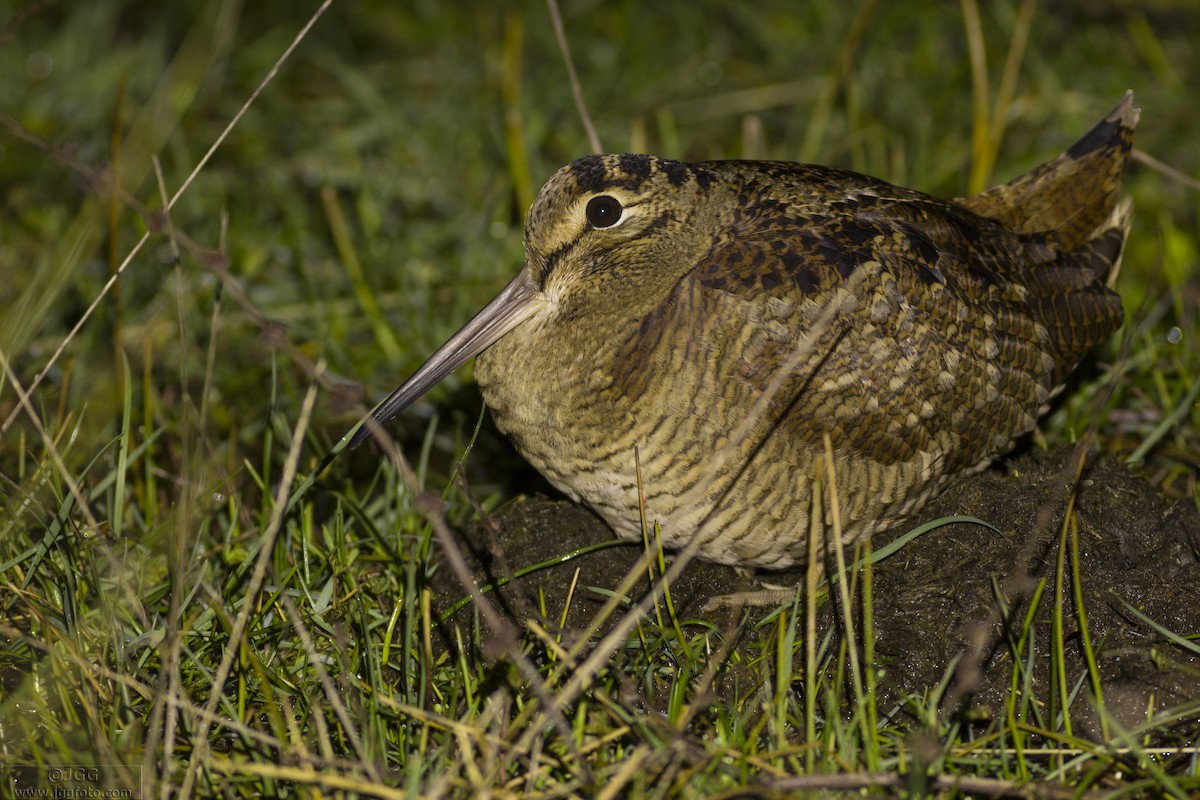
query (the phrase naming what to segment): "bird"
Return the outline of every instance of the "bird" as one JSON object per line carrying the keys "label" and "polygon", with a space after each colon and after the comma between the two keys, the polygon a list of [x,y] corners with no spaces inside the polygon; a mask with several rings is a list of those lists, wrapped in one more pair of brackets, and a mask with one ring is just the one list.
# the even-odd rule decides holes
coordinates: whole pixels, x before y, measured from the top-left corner
{"label": "bird", "polygon": [[846,544],[896,525],[958,477],[983,469],[1031,430],[1080,360],[1123,325],[1123,307],[1113,286],[1130,226],[1131,202],[1119,190],[1139,114],[1130,94],[1064,153],[1011,181],[971,196],[942,199],[848,170],[793,162],[737,160],[686,163],[644,154],[590,155],[559,169],[541,189],[526,218],[524,267],[510,283],[371,413],[350,441],[355,447],[472,356],[484,403],[520,454],[568,497],[593,509],[620,538],[641,541],[646,526],[657,524],[662,543],[716,563],[777,570],[807,562],[809,537],[834,532],[830,503],[836,488],[838,530]]}

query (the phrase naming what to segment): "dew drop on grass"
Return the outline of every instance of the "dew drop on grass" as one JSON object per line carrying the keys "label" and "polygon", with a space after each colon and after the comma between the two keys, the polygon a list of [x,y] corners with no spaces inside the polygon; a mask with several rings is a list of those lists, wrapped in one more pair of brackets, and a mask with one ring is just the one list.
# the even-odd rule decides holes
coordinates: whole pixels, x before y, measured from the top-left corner
{"label": "dew drop on grass", "polygon": [[1182,338],[1182,330],[1177,326],[1171,328],[1167,335],[1167,341],[1172,344],[1176,344],[1180,342]]}

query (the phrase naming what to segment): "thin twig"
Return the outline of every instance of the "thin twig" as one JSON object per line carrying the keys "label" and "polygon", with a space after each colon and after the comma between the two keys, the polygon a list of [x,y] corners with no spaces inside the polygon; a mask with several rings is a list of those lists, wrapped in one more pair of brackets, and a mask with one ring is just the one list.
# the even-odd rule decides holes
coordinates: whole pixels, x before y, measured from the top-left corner
{"label": "thin twig", "polygon": [[590,145],[594,154],[599,154],[604,152],[599,139],[588,112],[583,98],[582,87],[577,75],[566,36],[558,5],[557,0],[547,0],[547,4],[556,36],[567,70],[575,102]]}
{"label": "thin twig", "polygon": [[549,718],[558,731],[563,743],[572,752],[577,769],[590,780],[590,771],[587,763],[578,752],[571,727],[534,665],[520,649],[520,638],[515,627],[507,622],[480,590],[444,517],[442,504],[439,499],[422,491],[415,473],[401,453],[394,440],[373,420],[368,419],[367,424],[375,440],[391,461],[414,498],[414,505],[430,524],[451,570],[465,590],[469,592],[477,608],[493,632],[496,650],[510,658],[539,698],[544,708],[549,710]]}
{"label": "thin twig", "polygon": [[321,787],[339,795],[345,792],[359,796],[403,800],[413,795],[405,788],[394,788],[376,780],[368,782],[354,776],[342,774],[325,769],[315,770],[308,766],[296,766],[266,763],[258,763],[231,759],[212,762],[213,772],[234,777],[244,777],[251,776],[273,780],[291,786],[306,786]]}
{"label": "thin twig", "polygon": [[172,198],[166,209],[169,210],[188,188],[213,155],[264,89],[274,78],[282,66],[321,16],[331,4],[333,0],[326,0],[312,15],[290,44],[273,65],[252,93],[199,161]]}
{"label": "thin twig", "polygon": [[279,598],[290,617],[301,645],[306,654],[327,699],[335,713],[351,746],[368,776],[375,782],[380,782],[381,778],[365,747],[361,737],[351,718],[338,690],[324,665],[306,624],[294,602],[284,593],[280,593]]}
{"label": "thin twig", "polygon": [[1135,148],[1132,152],[1133,160],[1140,162],[1181,184],[1191,189],[1200,191],[1200,181],[1161,161],[1141,150]]}
{"label": "thin twig", "polygon": [[100,523],[94,515],[79,485],[67,467],[50,434],[43,425],[31,400],[32,388],[25,389],[14,372],[4,351],[0,349],[0,371],[16,392],[18,401],[15,405],[14,414],[25,409],[33,423],[36,431],[42,440],[47,452],[53,461],[67,487],[67,489],[83,516],[91,534],[99,534],[101,530]]}
{"label": "thin twig", "polygon": [[[259,550],[240,610],[230,631],[227,645],[212,683],[204,710],[212,715],[220,701],[235,658],[243,645],[243,638],[251,615],[257,608],[256,599],[263,585],[273,557],[275,541],[282,526],[289,496],[318,392],[316,383],[310,385],[303,401],[272,507],[271,515],[259,545]],[[191,798],[200,763],[208,764],[210,717],[205,717],[199,724],[193,738],[194,746],[179,796]]]}
{"label": "thin twig", "polygon": [[[125,204],[139,211],[146,219],[149,227],[118,267],[111,275],[87,309],[28,387],[30,393],[34,392],[64,351],[115,284],[121,275],[156,230],[155,220],[138,201],[110,180],[102,180],[107,173],[94,169],[72,157],[61,148],[49,145],[25,129],[10,116],[0,113],[0,124],[4,124],[17,136],[45,149],[81,173],[97,181],[97,185],[110,187]],[[180,198],[255,100],[273,79],[278,71],[318,19],[331,4],[333,0],[325,0],[279,58],[162,210],[167,212]],[[225,278],[226,288],[230,288],[227,271],[202,257],[200,263]],[[195,254],[205,251],[176,231],[179,242]],[[7,431],[20,411],[17,406],[0,426],[0,436]],[[298,361],[312,375],[317,374],[310,359],[301,356]],[[232,295],[245,307],[249,302],[243,293],[231,291]],[[265,329],[270,329],[261,313],[251,314]],[[301,354],[293,348],[288,353],[294,358]]]}

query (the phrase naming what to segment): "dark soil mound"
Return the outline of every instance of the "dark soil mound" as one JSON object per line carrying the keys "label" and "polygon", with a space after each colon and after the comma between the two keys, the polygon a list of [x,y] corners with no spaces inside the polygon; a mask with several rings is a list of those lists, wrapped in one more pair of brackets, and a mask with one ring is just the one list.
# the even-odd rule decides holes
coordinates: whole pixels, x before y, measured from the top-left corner
{"label": "dark soil mound", "polygon": [[[947,524],[925,533],[875,566],[873,611],[881,689],[885,702],[937,685],[956,658],[960,659],[944,705],[969,710],[976,717],[1001,710],[1013,675],[1012,646],[1040,586],[1032,637],[1034,681],[1048,681],[1059,543],[1068,504],[1073,493],[1081,593],[1106,705],[1126,726],[1144,718],[1147,710],[1200,699],[1200,659],[1173,643],[1138,615],[1182,636],[1200,634],[1200,514],[1191,503],[1161,499],[1152,485],[1124,466],[1104,459],[1085,464],[1079,481],[1075,480],[1081,451],[1067,446],[1048,453],[1033,452],[958,483],[924,509],[913,524],[953,515],[977,516],[996,529],[970,523]],[[491,584],[508,573],[614,538],[604,524],[586,510],[562,501],[526,499],[511,503],[465,533],[461,542],[479,586]],[[615,589],[639,560],[641,547],[617,544],[526,575],[486,596],[514,622],[536,616],[540,592],[553,619],[538,622],[552,631],[575,581],[566,628],[579,630],[591,620],[607,598],[591,588]],[[803,583],[805,570],[756,574],[695,561],[670,588],[680,618],[704,618],[734,630],[733,609],[707,607],[710,599],[735,593]],[[1061,605],[1067,676],[1086,674],[1068,547]],[[444,610],[466,593],[443,568],[438,571],[438,605]],[[831,603],[824,601],[820,616],[822,632],[832,622]],[[877,549],[903,530],[875,538]],[[650,583],[643,577],[632,593],[644,593]],[[755,636],[753,626],[742,626],[743,636]],[[751,610],[759,619],[772,609]],[[456,641],[446,627],[446,644]],[[1096,721],[1081,719],[1090,730]]]}

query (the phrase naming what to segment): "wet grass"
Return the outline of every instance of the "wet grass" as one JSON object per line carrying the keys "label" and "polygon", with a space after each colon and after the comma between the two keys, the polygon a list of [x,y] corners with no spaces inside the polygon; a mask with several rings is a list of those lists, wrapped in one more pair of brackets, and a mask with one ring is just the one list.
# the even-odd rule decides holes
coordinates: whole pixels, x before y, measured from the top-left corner
{"label": "wet grass", "polygon": [[[1032,661],[1063,647],[1018,625],[1007,643],[1014,665],[1009,705],[987,725],[938,712],[951,678],[889,709],[876,704],[869,571],[848,571],[822,590],[815,575],[748,637],[703,618],[679,618],[665,591],[644,598],[647,571],[660,579],[672,562],[652,549],[589,632],[497,622],[482,595],[454,619],[458,653],[434,647],[429,570],[449,531],[523,489],[505,445],[484,426],[465,369],[396,425],[402,449],[382,459],[360,450],[314,475],[322,458],[362,412],[498,290],[521,264],[521,214],[551,171],[589,149],[547,10],[537,3],[460,12],[428,5],[346,4],[325,12],[236,124],[230,124],[309,19],[289,4],[218,2],[168,9],[135,2],[24,6],[0,20],[3,217],[0,238],[0,766],[7,780],[17,765],[108,765],[79,781],[153,795],[325,793],[352,795],[774,796],[798,790],[1001,796],[1023,786],[1037,796],[1193,796],[1200,788],[1197,750],[1162,734],[1197,710],[1147,709],[1145,725],[1129,730],[1108,719],[1099,743],[1073,729],[1068,707],[1087,702],[1089,674],[1033,679]],[[743,156],[813,160],[854,169],[951,196],[1009,177],[1060,151],[1132,87],[1142,111],[1139,160],[1126,179],[1138,213],[1119,284],[1130,320],[1046,421],[1040,437],[1055,442],[1090,436],[1101,451],[1130,459],[1166,494],[1200,504],[1200,205],[1194,50],[1191,4],[978,4],[968,1],[919,16],[902,4],[767,4],[721,7],[566,4],[563,25],[602,147],[691,159]],[[1071,595],[1071,514],[1065,516],[1056,584],[1037,587],[1031,606]],[[840,635],[816,636],[811,621],[829,592],[864,612],[839,618]],[[1176,631],[1178,648],[1196,647],[1195,631]],[[565,619],[566,608],[544,606],[546,621]]]}

